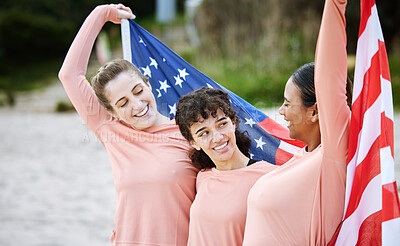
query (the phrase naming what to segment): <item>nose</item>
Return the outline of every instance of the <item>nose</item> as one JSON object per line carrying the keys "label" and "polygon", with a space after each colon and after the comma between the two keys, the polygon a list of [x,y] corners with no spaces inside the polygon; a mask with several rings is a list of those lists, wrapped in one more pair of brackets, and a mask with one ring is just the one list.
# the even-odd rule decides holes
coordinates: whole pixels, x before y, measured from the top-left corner
{"label": "nose", "polygon": [[131,100],[132,104],[132,110],[135,111],[139,111],[143,109],[143,102],[139,99],[133,96],[132,96],[130,100]]}
{"label": "nose", "polygon": [[278,111],[280,115],[284,115],[284,105],[282,104]]}
{"label": "nose", "polygon": [[213,135],[213,142],[217,143],[223,139],[223,135],[218,131],[215,131]]}

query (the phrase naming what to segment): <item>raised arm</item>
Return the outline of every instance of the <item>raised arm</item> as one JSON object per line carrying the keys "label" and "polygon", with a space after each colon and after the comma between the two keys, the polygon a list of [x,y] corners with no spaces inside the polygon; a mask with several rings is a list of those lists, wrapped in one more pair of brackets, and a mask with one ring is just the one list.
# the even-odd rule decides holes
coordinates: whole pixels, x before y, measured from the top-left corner
{"label": "raised arm", "polygon": [[121,5],[103,5],[95,8],[86,19],[75,38],[69,50],[59,73],[59,77],[72,103],[81,117],[90,128],[94,131],[106,120],[111,119],[111,115],[99,104],[93,90],[86,79],[86,74],[89,58],[96,38],[103,26],[107,21],[111,21],[115,23],[121,23],[119,18],[129,18],[133,17],[129,9]]}
{"label": "raised arm", "polygon": [[321,140],[324,150],[324,154],[333,159],[342,158],[347,153],[348,145],[348,127],[350,120],[350,110],[347,105],[346,98],[347,67],[346,38],[346,33],[345,29],[346,23],[345,18],[346,0],[326,0],[317,45],[315,61],[315,79],[316,95],[319,118],[321,133]]}

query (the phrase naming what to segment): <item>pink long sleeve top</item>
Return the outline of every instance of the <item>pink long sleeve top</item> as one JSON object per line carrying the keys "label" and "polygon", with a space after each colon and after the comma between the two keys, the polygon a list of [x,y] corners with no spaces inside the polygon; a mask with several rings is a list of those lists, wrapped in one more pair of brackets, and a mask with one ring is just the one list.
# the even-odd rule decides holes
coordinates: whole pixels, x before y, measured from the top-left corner
{"label": "pink long sleeve top", "polygon": [[94,9],[85,21],[72,44],[59,74],[60,79],[71,101],[79,114],[108,151],[116,193],[115,230],[111,238],[113,245],[122,245],[126,246],[139,245],[161,245],[165,246],[186,245],[188,236],[190,207],[195,197],[195,182],[198,170],[192,166],[187,154],[190,146],[180,133],[174,121],[141,131],[136,130],[114,118],[99,104],[95,95],[85,76],[89,58],[94,42],[104,23],[108,21],[119,22],[116,9],[109,6],[102,6]]}
{"label": "pink long sleeve top", "polygon": [[316,94],[321,134],[321,145],[311,152],[301,149],[284,165],[260,178],[249,192],[247,218],[243,245],[257,246],[262,245],[326,245],[330,240],[341,220],[344,208],[346,165],[350,116],[350,111],[346,102],[346,89],[347,67],[345,21],[345,9],[347,1],[333,0],[327,0],[325,5],[316,52],[315,77]]}
{"label": "pink long sleeve top", "polygon": [[197,188],[197,194],[190,211],[190,225],[188,246],[210,246],[214,245],[229,246],[242,245],[244,232],[247,204],[247,197],[250,189],[258,178],[276,168],[277,166],[261,161],[240,169],[228,170],[206,169],[198,173],[196,186]]}

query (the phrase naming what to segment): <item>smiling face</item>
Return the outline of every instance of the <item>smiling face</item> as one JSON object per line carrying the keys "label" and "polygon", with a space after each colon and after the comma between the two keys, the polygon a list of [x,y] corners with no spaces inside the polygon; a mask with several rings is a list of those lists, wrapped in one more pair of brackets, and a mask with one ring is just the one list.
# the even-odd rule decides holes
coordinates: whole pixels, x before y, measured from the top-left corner
{"label": "smiling face", "polygon": [[232,159],[234,155],[240,152],[236,144],[235,131],[235,126],[230,118],[225,116],[225,115],[222,111],[218,109],[214,118],[211,114],[207,119],[199,118],[198,122],[196,122],[190,127],[190,131],[192,135],[193,139],[190,143],[194,148],[198,150],[202,149],[210,158],[216,165],[220,162],[226,162]]}
{"label": "smiling face", "polygon": [[111,113],[116,117],[122,120],[136,129],[141,130],[157,125],[160,120],[160,115],[157,110],[155,99],[150,86],[146,84],[141,78],[133,73],[127,72],[122,72],[107,84],[105,88],[105,94],[108,99],[113,110]]}
{"label": "smiling face", "polygon": [[289,78],[285,87],[284,96],[285,99],[283,105],[279,109],[279,113],[284,116],[284,119],[288,122],[289,136],[294,139],[302,141],[306,143],[308,142],[310,137],[310,133],[318,126],[318,116],[316,113],[316,105],[305,107],[300,96],[300,91],[298,87],[293,83],[292,78]]}

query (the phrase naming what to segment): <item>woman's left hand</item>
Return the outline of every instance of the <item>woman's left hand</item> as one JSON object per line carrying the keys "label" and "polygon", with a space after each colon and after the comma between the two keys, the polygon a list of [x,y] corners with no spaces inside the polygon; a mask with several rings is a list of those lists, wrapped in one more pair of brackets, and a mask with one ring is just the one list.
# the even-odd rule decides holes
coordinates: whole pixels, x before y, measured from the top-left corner
{"label": "woman's left hand", "polygon": [[136,17],[132,12],[130,8],[125,6],[122,4],[109,4],[112,6],[118,9],[118,18],[121,19],[135,19]]}

